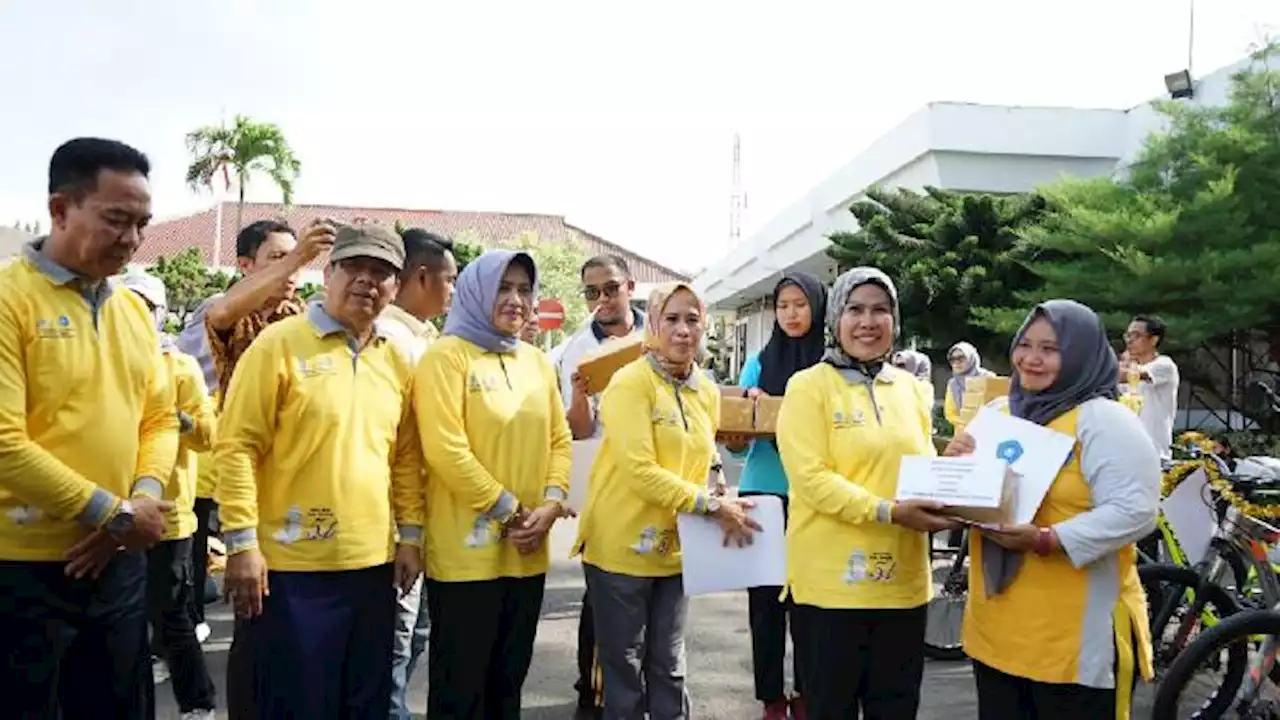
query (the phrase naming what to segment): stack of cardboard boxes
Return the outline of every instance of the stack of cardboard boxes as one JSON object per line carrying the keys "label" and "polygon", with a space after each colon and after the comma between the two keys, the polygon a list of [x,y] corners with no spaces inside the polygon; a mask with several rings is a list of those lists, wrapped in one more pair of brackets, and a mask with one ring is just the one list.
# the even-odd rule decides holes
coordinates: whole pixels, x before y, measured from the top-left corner
{"label": "stack of cardboard boxes", "polygon": [[1002,397],[1008,397],[1010,382],[1009,377],[993,376],[969,378],[965,384],[965,390],[960,411],[960,423],[961,427],[970,423],[981,408],[992,401]]}
{"label": "stack of cardboard boxes", "polygon": [[734,386],[721,386],[721,415],[719,432],[723,435],[740,435],[757,436],[772,435],[776,433],[777,421],[782,401],[781,397],[762,397],[755,399],[747,398],[745,388]]}

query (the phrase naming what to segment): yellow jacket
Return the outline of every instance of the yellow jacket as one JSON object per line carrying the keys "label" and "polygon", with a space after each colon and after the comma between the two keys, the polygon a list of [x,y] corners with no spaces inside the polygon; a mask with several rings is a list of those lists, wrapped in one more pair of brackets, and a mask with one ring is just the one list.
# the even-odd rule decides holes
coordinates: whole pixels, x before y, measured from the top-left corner
{"label": "yellow jacket", "polygon": [[900,459],[908,455],[933,455],[930,410],[932,403],[927,387],[902,370],[886,365],[872,383],[853,371],[841,371],[824,362],[795,374],[789,383],[779,416],[777,442],[790,486],[790,515],[787,536],[789,588],[796,602],[830,609],[907,609],[925,604],[932,595],[927,534],[889,524],[889,509],[896,493]]}
{"label": "yellow jacket", "polygon": [[110,518],[124,497],[141,494],[159,498],[173,470],[178,447],[178,428],[174,392],[159,351],[160,339],[142,299],[107,280],[95,293],[84,288],[81,278],[53,262],[32,244],[21,257],[0,268],[0,560],[63,561],[67,550]]}
{"label": "yellow jacket", "polygon": [[173,474],[165,489],[164,498],[174,502],[174,508],[167,516],[164,540],[174,540],[189,537],[195,532],[197,524],[193,510],[198,474],[198,453],[210,450],[212,446],[216,421],[213,401],[208,394],[200,367],[194,358],[172,348],[164,351],[164,359],[176,392],[177,408],[180,413],[180,444]]}
{"label": "yellow jacket", "polygon": [[708,500],[707,479],[716,454],[715,436],[720,420],[720,394],[718,388],[698,371],[679,384],[642,357],[616,372],[603,394],[598,408],[603,440],[591,470],[588,493],[574,553],[581,552],[585,562],[610,573],[644,577],[672,576],[682,573],[682,555],[677,529],[678,512],[705,512]]}
{"label": "yellow jacket", "polygon": [[271,570],[312,571],[360,569],[390,562],[397,523],[401,542],[421,543],[423,508],[423,489],[420,454],[412,426],[410,404],[411,368],[383,337],[377,335],[357,353],[346,331],[318,304],[311,304],[304,314],[277,321],[262,332],[237,363],[219,422],[215,454],[218,471],[217,499],[225,541],[230,555],[259,545]]}
{"label": "yellow jacket", "polygon": [[547,501],[562,502],[566,499],[571,458],[571,436],[560,398],[554,369],[544,353],[524,343],[512,354],[490,353],[462,338],[447,336],[430,345],[415,374],[415,407],[427,474],[426,575],[439,581],[469,581],[532,576],[548,572],[549,558],[547,543],[530,555],[520,555],[515,546],[501,539],[499,520],[520,507],[533,508]]}

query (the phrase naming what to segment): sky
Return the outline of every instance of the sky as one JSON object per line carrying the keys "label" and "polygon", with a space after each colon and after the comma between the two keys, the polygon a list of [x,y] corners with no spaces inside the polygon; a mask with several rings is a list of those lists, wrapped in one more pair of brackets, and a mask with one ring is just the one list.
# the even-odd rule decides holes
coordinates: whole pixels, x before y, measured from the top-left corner
{"label": "sky", "polygon": [[[642,3],[557,0],[447,3],[423,0],[60,0],[0,0],[0,158],[0,224],[48,220],[44,207],[48,157],[62,141],[80,135],[112,136],[150,155],[155,215],[165,219],[208,207],[214,199],[185,187],[186,132],[240,114],[281,125],[303,165],[294,202],[365,206],[561,214],[570,222],[668,265],[695,271],[728,252],[733,133],[741,135],[741,176],[748,203],[742,226],[744,239],[918,108],[931,101],[1113,108],[1128,108],[1164,93],[1163,76],[1188,66],[1189,0],[907,0],[881,1],[652,0]],[[1273,0],[1200,0],[1196,5],[1192,71],[1199,76],[1237,60],[1280,26],[1280,3]],[[249,200],[278,202],[280,194],[265,179],[249,184]]]}

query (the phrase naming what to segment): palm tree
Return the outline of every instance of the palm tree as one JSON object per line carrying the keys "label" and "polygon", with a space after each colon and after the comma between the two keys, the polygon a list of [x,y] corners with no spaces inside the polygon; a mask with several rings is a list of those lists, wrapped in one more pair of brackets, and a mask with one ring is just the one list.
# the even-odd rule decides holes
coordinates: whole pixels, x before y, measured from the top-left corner
{"label": "palm tree", "polygon": [[238,192],[236,232],[241,228],[246,188],[253,173],[265,173],[282,192],[284,205],[291,204],[294,185],[301,167],[279,126],[273,123],[257,122],[243,115],[237,115],[231,128],[224,125],[199,127],[186,135],[186,144],[192,159],[187,171],[186,183],[194,190],[212,190],[216,178],[221,175],[225,188],[230,189],[233,173]]}

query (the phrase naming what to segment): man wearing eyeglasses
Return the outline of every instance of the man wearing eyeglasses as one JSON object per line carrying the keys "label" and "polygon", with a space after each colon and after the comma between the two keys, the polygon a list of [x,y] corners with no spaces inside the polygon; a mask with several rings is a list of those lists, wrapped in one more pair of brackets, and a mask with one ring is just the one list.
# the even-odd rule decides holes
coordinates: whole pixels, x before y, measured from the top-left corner
{"label": "man wearing eyeglasses", "polygon": [[1166,332],[1165,323],[1155,315],[1138,315],[1133,318],[1124,336],[1129,359],[1120,365],[1119,381],[1133,383],[1141,397],[1140,420],[1163,459],[1170,459],[1174,421],[1177,410],[1179,375],[1178,367],[1170,357],[1159,353],[1158,348]]}
{"label": "man wearing eyeglasses", "polygon": [[[588,260],[582,267],[583,296],[592,314],[590,321],[552,353],[561,384],[561,394],[565,401],[567,418],[575,441],[588,440],[598,436],[597,412],[598,397],[588,394],[586,383],[577,372],[580,361],[591,354],[610,338],[624,338],[644,330],[644,315],[630,305],[635,285],[625,261],[616,255],[599,255]],[[579,694],[579,707],[588,710],[600,708],[600,690],[599,673],[596,667],[592,610],[588,597],[584,596],[578,635],[578,661],[580,677],[575,686]]]}

